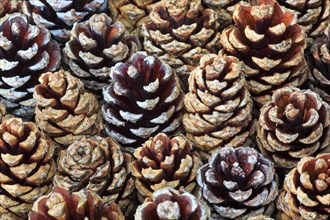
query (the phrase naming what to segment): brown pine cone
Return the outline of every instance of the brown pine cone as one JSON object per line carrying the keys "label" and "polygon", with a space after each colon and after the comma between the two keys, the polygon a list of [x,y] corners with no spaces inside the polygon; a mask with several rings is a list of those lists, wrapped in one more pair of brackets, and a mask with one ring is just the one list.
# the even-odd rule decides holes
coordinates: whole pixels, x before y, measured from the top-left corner
{"label": "brown pine cone", "polygon": [[254,149],[249,147],[240,147],[236,148],[228,147],[224,147],[214,153],[207,164],[206,164],[198,170],[197,182],[201,188],[202,198],[213,208],[213,212],[218,215],[215,219],[223,218],[228,219],[234,219],[239,220],[263,214],[268,216],[273,212],[275,205],[273,202],[278,194],[277,181],[277,176],[274,169],[273,163],[264,157]]}
{"label": "brown pine cone", "polygon": [[308,62],[310,70],[309,79],[309,87],[321,96],[323,100],[330,104],[330,24],[325,33],[326,35],[322,38],[316,39],[311,49],[311,54],[309,57]]}
{"label": "brown pine cone", "polygon": [[105,103],[102,107],[102,113],[107,125],[106,132],[123,145],[125,149],[133,153],[135,148],[139,147],[150,137],[162,132],[171,135],[177,132],[181,122],[184,95],[177,80],[174,72],[168,65],[164,64],[155,56],[147,56],[143,53],[136,53],[130,61],[126,63],[118,63],[111,71],[111,77],[113,81],[110,85],[104,88],[103,93]]}
{"label": "brown pine cone", "polygon": [[84,220],[88,219],[93,220],[123,220],[125,219],[123,215],[117,205],[113,203],[107,205],[103,202],[101,198],[94,193],[88,190],[82,190],[78,192],[70,192],[63,188],[55,187],[51,193],[46,196],[40,197],[34,204],[32,210],[29,214],[29,220]]}
{"label": "brown pine cone", "polygon": [[172,188],[164,188],[154,192],[152,196],[146,199],[138,208],[135,214],[135,220],[158,220],[169,219],[200,220],[206,220],[210,219],[210,211],[209,207],[202,202],[198,200],[195,196],[189,193],[182,190],[176,190]]}
{"label": "brown pine cone", "polygon": [[60,63],[61,57],[60,49],[58,45],[50,39],[50,34],[48,30],[44,28],[40,28],[29,24],[26,17],[22,14],[18,13],[14,13],[1,18],[0,23],[0,46],[1,50],[0,55],[0,102],[5,104],[9,112],[20,117],[31,119],[35,114],[34,112],[35,102],[32,97],[34,87],[38,82],[38,77],[43,73],[49,71],[55,71],[58,67]]}
{"label": "brown pine cone", "polygon": [[284,190],[282,190],[278,199],[277,207],[280,212],[277,219],[290,220],[329,220],[330,212],[330,153],[326,154],[321,154],[316,157],[305,157],[298,163],[297,168],[292,169],[290,173],[286,176],[284,184]]}
{"label": "brown pine cone", "polygon": [[54,146],[50,139],[45,136],[40,132],[35,124],[31,122],[22,122],[22,120],[17,118],[12,118],[4,121],[0,126],[0,213],[0,219],[7,220],[26,219],[29,211],[31,210],[33,202],[41,196],[48,193],[52,188],[52,182],[56,169],[56,165],[53,159]]}
{"label": "brown pine cone", "polygon": [[102,89],[107,83],[109,80],[110,68],[119,62],[125,62],[129,60],[135,52],[139,50],[141,46],[138,38],[128,34],[123,24],[119,22],[113,23],[110,17],[103,13],[104,14],[94,14],[88,21],[81,23],[76,23],[71,32],[72,35],[70,40],[64,48],[65,60],[72,70],[74,75],[81,79],[87,89],[101,95]]}
{"label": "brown pine cone", "polygon": [[[145,38],[144,43],[144,48],[148,54],[156,54],[160,59],[168,64],[175,69],[182,81],[183,85],[187,87],[187,79],[190,73],[199,63],[200,58],[205,54],[213,53],[217,53],[221,47],[220,40],[220,31],[222,28],[218,21],[219,14],[211,9],[202,9],[201,0],[168,0],[162,2],[162,5],[156,6],[150,14],[151,22],[143,25]],[[187,90],[187,88],[182,89]]]}
{"label": "brown pine cone", "polygon": [[122,152],[119,144],[110,138],[103,138],[96,136],[93,137],[85,137],[71,144],[67,149],[60,152],[58,160],[58,171],[54,178],[54,185],[57,186],[62,187],[75,192],[84,189],[90,190],[101,196],[105,203],[116,202],[125,214],[127,216],[134,213],[135,206],[134,199],[136,196],[134,180],[131,177],[129,170],[129,164],[131,161],[131,155]]}
{"label": "brown pine cone", "polygon": [[144,23],[150,22],[149,14],[155,6],[161,4],[161,0],[132,0],[134,1],[128,0],[110,0],[109,5],[110,13],[113,19],[114,20],[122,22],[128,30],[132,33],[136,34],[141,35],[141,25]]}
{"label": "brown pine cone", "polygon": [[202,165],[201,161],[196,153],[192,151],[192,147],[188,140],[182,135],[176,136],[171,139],[164,133],[160,133],[147,141],[140,147],[135,150],[134,157],[137,159],[131,163],[132,175],[136,177],[136,186],[139,193],[139,198],[142,203],[145,197],[151,197],[154,191],[167,187],[172,187],[176,189],[183,189],[188,192],[193,192],[196,185],[196,179],[197,169]]}
{"label": "brown pine cone", "polygon": [[309,90],[306,91],[295,88],[284,88],[275,92],[271,102],[267,103],[261,110],[257,127],[257,143],[259,148],[263,155],[273,160],[278,167],[286,169],[290,169],[296,166],[300,159],[308,156],[317,155],[321,153],[330,151],[330,108],[328,104],[322,101],[320,97],[315,93]]}
{"label": "brown pine cone", "polygon": [[0,122],[1,124],[6,114],[6,109],[5,104],[4,106],[1,102],[0,105]]}
{"label": "brown pine cone", "polygon": [[84,21],[89,19],[92,15],[96,13],[100,13],[107,10],[107,0],[41,0],[26,0],[25,7],[25,13],[29,15],[32,19],[34,23],[40,26],[47,28],[51,33],[54,39],[55,39],[60,43],[64,43],[70,39],[70,31],[75,23]]}
{"label": "brown pine cone", "polygon": [[189,80],[189,92],[185,97],[185,104],[187,112],[183,117],[183,124],[187,133],[187,137],[194,142],[195,145],[203,151],[210,154],[221,147],[228,146],[236,147],[241,146],[247,142],[249,136],[255,132],[255,122],[252,118],[252,108],[253,102],[245,85],[245,81],[241,74],[241,66],[237,58],[229,56],[226,57],[210,54],[202,56],[200,64],[191,74]]}
{"label": "brown pine cone", "polygon": [[54,141],[61,145],[60,147],[66,147],[75,141],[86,135],[92,135],[99,134],[103,127],[102,120],[102,116],[100,112],[98,102],[95,96],[85,91],[80,80],[74,77],[68,72],[61,70],[54,73],[49,72],[41,75],[39,79],[40,84],[35,87],[34,97],[37,103],[36,112],[36,121],[40,129],[54,139]]}
{"label": "brown pine cone", "polygon": [[22,8],[23,0],[1,0],[0,5],[0,18],[6,15],[6,14],[10,14],[16,12],[20,12]]}
{"label": "brown pine cone", "polygon": [[240,4],[237,6],[233,16],[234,21],[237,27],[232,26],[224,30],[221,37],[221,42],[226,52],[230,55],[235,56],[243,62],[242,71],[246,78],[248,88],[254,100],[260,105],[262,105],[269,101],[273,92],[285,86],[299,86],[306,80],[308,71],[307,65],[304,57],[305,37],[304,31],[299,25],[295,23],[295,17],[293,13],[283,10],[280,5],[273,0],[258,0],[253,6]]}

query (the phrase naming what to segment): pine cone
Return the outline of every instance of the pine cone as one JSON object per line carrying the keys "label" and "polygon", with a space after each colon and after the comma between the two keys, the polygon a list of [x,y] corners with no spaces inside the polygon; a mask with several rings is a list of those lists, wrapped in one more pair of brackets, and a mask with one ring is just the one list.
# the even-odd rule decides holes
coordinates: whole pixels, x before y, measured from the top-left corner
{"label": "pine cone", "polygon": [[245,85],[245,81],[241,74],[241,66],[237,58],[229,56],[225,57],[211,54],[202,56],[200,64],[191,74],[189,80],[189,92],[185,97],[185,104],[187,112],[183,118],[183,124],[187,132],[187,137],[191,140],[203,151],[209,153],[222,147],[227,146],[237,147],[243,145],[251,134],[255,131],[255,122],[251,116],[253,102]]}
{"label": "pine cone", "polygon": [[59,43],[63,43],[67,42],[70,38],[70,31],[75,23],[87,20],[95,13],[100,13],[107,10],[107,0],[52,0],[48,1],[42,0],[26,0],[26,12],[32,19],[34,23],[40,26],[47,28],[51,33],[54,39],[56,39]]}
{"label": "pine cone", "polygon": [[324,38],[319,38],[316,40],[311,48],[311,56],[309,56],[308,62],[310,70],[309,79],[309,87],[321,96],[323,100],[330,104],[330,47],[330,25],[329,25]]}
{"label": "pine cone", "polygon": [[119,22],[113,23],[110,17],[103,13],[94,15],[86,22],[82,23],[76,23],[71,32],[72,36],[70,41],[66,45],[64,49],[65,59],[66,63],[69,65],[75,76],[81,79],[87,89],[97,93],[97,95],[101,95],[102,89],[106,84],[109,79],[110,68],[119,62],[125,62],[131,58],[133,54],[141,48],[139,40],[136,36],[132,36],[128,34],[123,24]]}
{"label": "pine cone", "polygon": [[275,162],[277,166],[286,169],[295,167],[301,158],[308,156],[316,155],[321,153],[330,151],[330,109],[329,105],[322,101],[320,97],[315,93],[309,90],[306,91],[295,88],[283,88],[274,93],[272,101],[265,105],[261,110],[257,128],[257,143],[260,150],[263,154]]}
{"label": "pine cone", "polygon": [[82,190],[78,192],[72,192],[68,191],[63,188],[55,187],[51,193],[46,196],[40,197],[34,204],[32,210],[29,215],[29,220],[84,220],[88,219],[93,220],[124,220],[125,218],[116,204],[112,203],[108,205],[104,204],[101,198],[94,193],[90,191],[86,190]]}
{"label": "pine cone", "polygon": [[36,112],[36,121],[40,129],[46,133],[56,141],[61,147],[65,147],[69,145],[80,138],[85,135],[92,135],[99,134],[103,127],[102,122],[102,116],[99,110],[99,105],[95,96],[84,91],[83,85],[78,79],[70,75],[70,73],[61,70],[54,73],[49,72],[41,75],[39,79],[40,84],[35,87],[34,97],[37,103]]}
{"label": "pine cone", "polygon": [[51,190],[53,177],[56,171],[56,165],[53,159],[54,146],[50,140],[40,132],[35,124],[31,122],[22,122],[22,120],[17,118],[12,118],[4,121],[0,126],[0,208],[0,219],[9,220],[26,219],[28,213],[32,207],[33,202],[39,197],[47,193]]}
{"label": "pine cone", "polygon": [[128,30],[132,33],[136,34],[141,35],[141,25],[144,23],[150,22],[149,14],[156,5],[160,5],[161,0],[132,0],[134,1],[126,0],[110,0],[109,5],[110,13],[113,19],[114,20],[122,22]]}
{"label": "pine cone", "polygon": [[6,109],[5,104],[4,106],[1,102],[0,104],[0,123],[2,123],[2,122],[5,117],[6,113]]}
{"label": "pine cone", "polygon": [[218,216],[216,219],[222,218],[231,219],[245,219],[262,214],[266,215],[270,215],[274,208],[274,200],[278,193],[275,170],[273,164],[254,149],[249,147],[240,147],[236,148],[228,147],[224,147],[213,154],[208,163],[198,170],[197,180],[200,187],[203,199],[208,202]]}
{"label": "pine cone", "polygon": [[26,17],[22,14],[18,13],[14,13],[3,17],[0,21],[0,47],[2,52],[0,54],[0,75],[2,76],[0,79],[0,102],[5,104],[9,112],[15,115],[26,118],[32,118],[34,115],[34,111],[35,103],[32,97],[33,91],[33,87],[38,83],[38,78],[43,72],[50,71],[55,71],[59,66],[61,58],[60,48],[56,43],[51,41],[48,30],[44,28],[40,28],[29,24]]}
{"label": "pine cone", "polygon": [[171,219],[200,220],[205,220],[210,219],[210,212],[209,207],[202,202],[198,200],[195,196],[189,193],[182,190],[177,191],[177,190],[170,188],[163,188],[153,193],[152,197],[147,198],[142,205],[139,206],[135,214],[135,219],[140,220],[150,220],[148,219],[156,220]]}
{"label": "pine cone", "polygon": [[102,105],[102,112],[107,125],[106,131],[111,136],[121,143],[127,151],[134,152],[134,148],[140,147],[150,137],[162,132],[169,134],[174,134],[180,126],[183,106],[183,94],[177,81],[175,73],[168,65],[164,64],[155,56],[147,56],[142,53],[136,53],[129,63],[120,63],[111,69],[111,78],[115,81],[103,89],[103,93],[106,104]]}
{"label": "pine cone", "polygon": [[167,63],[173,68],[174,68],[181,79],[185,90],[187,89],[187,79],[190,73],[199,63],[200,59],[204,54],[217,53],[221,47],[220,40],[220,30],[222,29],[218,21],[219,14],[214,12],[212,9],[202,9],[200,0],[170,0],[166,1],[163,1],[161,6],[156,6],[150,14],[151,22],[143,25],[145,38],[144,43],[144,48],[148,54],[154,54],[158,55],[160,59]]}
{"label": "pine cone", "polygon": [[61,151],[58,160],[58,172],[54,178],[54,185],[76,192],[82,189],[88,189],[98,194],[104,199],[105,203],[114,202],[118,203],[123,212],[129,214],[134,208],[134,199],[136,195],[134,180],[131,178],[129,170],[129,164],[131,161],[131,156],[122,152],[120,149],[120,145],[110,138],[103,138],[96,136],[93,137],[83,138],[70,145],[65,151]]}
{"label": "pine cone", "polygon": [[261,215],[256,216],[250,217],[246,220],[273,220],[275,219],[268,217],[270,216]]}
{"label": "pine cone", "polygon": [[0,18],[6,15],[6,14],[10,14],[16,12],[20,12],[22,8],[22,6],[23,0],[1,0],[0,5]]}
{"label": "pine cone", "polygon": [[290,173],[286,176],[284,184],[284,190],[282,190],[278,199],[277,207],[280,212],[279,215],[279,219],[291,220],[328,220],[330,215],[330,153],[325,154],[321,154],[316,157],[305,157],[298,163],[297,168],[292,169]]}
{"label": "pine cone", "polygon": [[240,4],[236,7],[233,17],[237,27],[232,26],[224,30],[221,37],[221,41],[227,53],[240,59],[243,63],[242,69],[247,81],[247,86],[253,98],[258,104],[262,105],[271,99],[272,93],[278,89],[288,85],[295,86],[299,86],[306,80],[308,71],[307,65],[304,57],[305,37],[304,33],[301,27],[295,23],[294,14],[288,11],[283,11],[278,3],[273,0],[258,0],[256,5],[252,6]]}

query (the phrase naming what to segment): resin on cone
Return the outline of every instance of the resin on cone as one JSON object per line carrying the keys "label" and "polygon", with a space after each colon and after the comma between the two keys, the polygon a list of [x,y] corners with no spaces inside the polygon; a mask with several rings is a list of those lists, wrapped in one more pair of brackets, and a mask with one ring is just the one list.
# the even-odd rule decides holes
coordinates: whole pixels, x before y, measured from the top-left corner
{"label": "resin on cone", "polygon": [[232,26],[224,30],[221,37],[221,42],[227,54],[237,57],[242,63],[242,70],[247,82],[247,86],[254,100],[261,106],[270,100],[273,92],[285,86],[300,86],[307,78],[308,68],[304,57],[305,39],[305,34],[301,26],[296,23],[295,15],[291,12],[282,8],[275,0],[258,0],[252,5],[238,4],[233,16],[236,26]]}

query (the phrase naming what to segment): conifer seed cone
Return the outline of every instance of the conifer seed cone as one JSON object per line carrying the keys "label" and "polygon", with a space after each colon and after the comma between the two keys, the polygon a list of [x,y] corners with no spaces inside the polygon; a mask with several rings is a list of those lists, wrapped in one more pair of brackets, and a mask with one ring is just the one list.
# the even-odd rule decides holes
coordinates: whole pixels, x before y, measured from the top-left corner
{"label": "conifer seed cone", "polygon": [[20,12],[22,9],[22,7],[24,0],[1,0],[0,5],[0,18],[6,15],[6,14],[10,14],[16,12]]}

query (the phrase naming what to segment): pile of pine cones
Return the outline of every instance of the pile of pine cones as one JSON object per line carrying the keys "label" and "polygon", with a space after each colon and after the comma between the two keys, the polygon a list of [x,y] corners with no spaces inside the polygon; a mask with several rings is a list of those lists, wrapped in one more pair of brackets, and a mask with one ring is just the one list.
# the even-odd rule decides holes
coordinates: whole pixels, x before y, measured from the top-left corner
{"label": "pile of pine cones", "polygon": [[126,219],[147,220],[330,220],[330,0],[61,0],[0,0],[0,220],[122,220]]}

